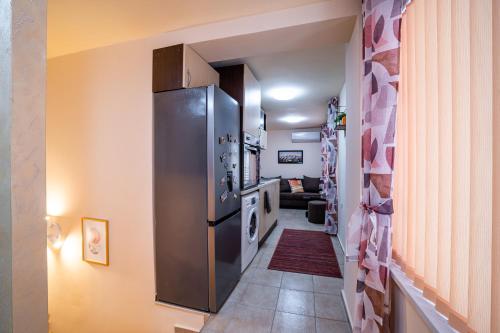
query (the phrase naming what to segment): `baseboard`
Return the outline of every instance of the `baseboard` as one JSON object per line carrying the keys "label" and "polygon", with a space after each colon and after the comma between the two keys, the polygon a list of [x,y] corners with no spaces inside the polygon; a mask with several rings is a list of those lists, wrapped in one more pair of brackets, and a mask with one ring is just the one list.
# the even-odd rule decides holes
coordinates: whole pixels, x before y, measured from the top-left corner
{"label": "baseboard", "polygon": [[277,225],[277,221],[279,220],[276,220],[271,226],[266,233],[262,239],[258,242],[258,246],[261,247],[267,239]]}
{"label": "baseboard", "polygon": [[343,244],[339,237],[337,235],[338,240],[340,244],[340,246],[342,249],[344,256],[342,257],[346,258],[345,257],[346,252]]}
{"label": "baseboard", "polygon": [[341,291],[341,293],[342,299],[344,304],[345,310],[347,314],[348,321],[351,328],[351,331],[353,331],[353,323],[349,309],[349,308],[346,297],[344,290],[343,288]]}
{"label": "baseboard", "polygon": [[199,333],[200,331],[201,330],[197,330],[190,328],[184,327],[179,325],[175,325],[174,328],[174,333]]}

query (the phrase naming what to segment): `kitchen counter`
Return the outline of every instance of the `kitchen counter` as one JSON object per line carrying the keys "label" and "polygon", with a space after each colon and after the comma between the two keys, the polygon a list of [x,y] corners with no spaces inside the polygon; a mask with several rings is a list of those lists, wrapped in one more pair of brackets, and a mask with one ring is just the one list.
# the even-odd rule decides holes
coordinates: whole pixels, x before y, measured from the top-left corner
{"label": "kitchen counter", "polygon": [[247,194],[252,193],[259,190],[260,189],[276,182],[278,182],[281,180],[279,179],[271,179],[267,180],[261,180],[261,182],[256,186],[249,189],[241,190],[240,195],[243,196]]}
{"label": "kitchen counter", "polygon": [[[263,244],[268,236],[276,225],[279,217],[279,204],[280,198],[279,194],[280,190],[280,179],[270,179],[268,180],[263,180],[259,185],[247,190],[241,191],[241,196],[248,194],[257,192],[259,195],[259,225],[258,229],[259,247]],[[269,204],[269,209],[266,209],[266,197]]]}

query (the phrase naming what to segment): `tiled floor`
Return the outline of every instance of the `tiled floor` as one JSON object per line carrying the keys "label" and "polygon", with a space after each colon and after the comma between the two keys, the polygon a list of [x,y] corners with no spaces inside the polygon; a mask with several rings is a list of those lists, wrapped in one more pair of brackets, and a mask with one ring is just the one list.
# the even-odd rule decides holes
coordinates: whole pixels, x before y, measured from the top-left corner
{"label": "tiled floor", "polygon": [[[323,226],[308,223],[303,210],[295,210],[281,209],[278,224],[243,275],[239,283],[219,313],[210,317],[202,332],[207,333],[259,333],[264,332],[271,333],[339,333],[350,332],[346,314],[341,297],[341,291],[344,281],[340,279],[302,274],[268,270],[267,267],[284,228],[323,231]],[[332,240],[342,273],[344,272],[343,259],[343,253],[337,238],[333,237]]]}

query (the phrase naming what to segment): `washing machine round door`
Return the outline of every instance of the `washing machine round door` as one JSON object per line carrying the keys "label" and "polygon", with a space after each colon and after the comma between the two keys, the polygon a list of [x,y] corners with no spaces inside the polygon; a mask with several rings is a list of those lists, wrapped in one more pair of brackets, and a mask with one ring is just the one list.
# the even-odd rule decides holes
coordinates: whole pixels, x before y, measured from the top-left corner
{"label": "washing machine round door", "polygon": [[247,235],[249,243],[250,243],[254,242],[257,236],[258,226],[257,214],[257,210],[255,208],[251,210],[247,227]]}

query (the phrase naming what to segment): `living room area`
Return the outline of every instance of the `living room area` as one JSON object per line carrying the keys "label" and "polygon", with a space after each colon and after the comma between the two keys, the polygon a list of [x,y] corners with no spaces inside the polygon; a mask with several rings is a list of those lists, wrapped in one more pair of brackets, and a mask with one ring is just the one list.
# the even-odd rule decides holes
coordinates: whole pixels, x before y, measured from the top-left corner
{"label": "living room area", "polygon": [[[222,332],[350,332],[349,317],[343,292],[345,257],[342,242],[342,230],[338,226],[336,195],[337,145],[345,153],[346,104],[346,88],[347,84],[346,61],[350,44],[341,43],[334,46],[324,46],[274,55],[245,58],[245,62],[258,79],[261,87],[261,125],[259,129],[260,149],[245,151],[242,164],[256,165],[256,185],[242,191],[242,209],[257,210],[256,219],[248,218],[249,230],[258,229],[258,248],[255,255],[243,272],[240,280],[226,303],[216,315],[212,315],[202,331],[207,333]],[[214,62],[214,66],[234,66],[235,61]],[[253,179],[251,170],[247,178]],[[248,221],[244,213],[243,221]]]}
{"label": "living room area", "polygon": [[[322,167],[321,156],[321,127],[316,128],[298,129],[286,129],[272,130],[268,131],[268,145],[267,149],[261,152],[261,177],[268,179],[276,178],[280,178],[280,209],[290,209],[303,210],[307,212],[309,202],[324,201],[321,196],[320,189]],[[311,217],[311,223],[324,224],[324,211],[325,206],[319,205],[322,210],[318,214],[323,215],[320,220],[315,215]],[[304,212],[304,216],[309,215]]]}

